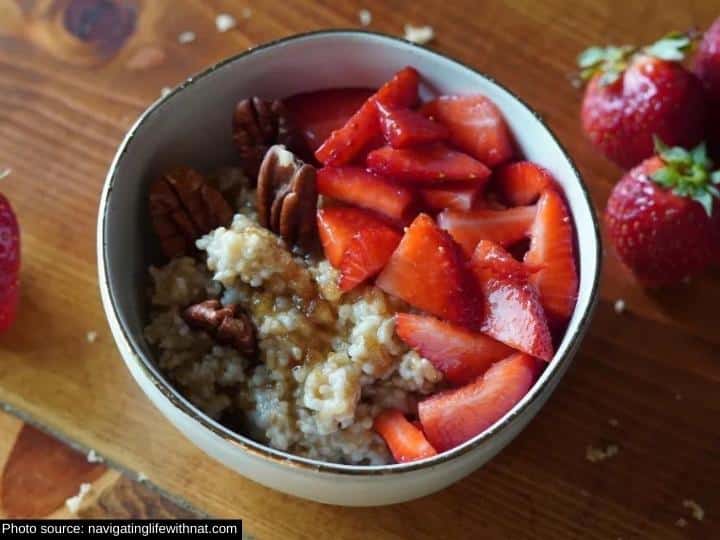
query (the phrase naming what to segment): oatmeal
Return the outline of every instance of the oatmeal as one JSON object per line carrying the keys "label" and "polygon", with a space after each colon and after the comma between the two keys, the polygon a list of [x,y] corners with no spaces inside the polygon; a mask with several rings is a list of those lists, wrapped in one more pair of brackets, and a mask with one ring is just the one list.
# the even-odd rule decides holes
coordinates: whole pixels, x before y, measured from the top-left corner
{"label": "oatmeal", "polygon": [[[433,392],[443,380],[440,372],[400,340],[395,333],[394,314],[403,304],[374,286],[365,286],[344,294],[337,287],[338,273],[325,259],[313,260],[293,255],[279,236],[259,226],[249,206],[243,204],[229,227],[219,227],[196,241],[203,258],[178,257],[162,267],[151,267],[153,316],[145,331],[146,340],[158,350],[158,365],[189,400],[215,419],[242,415],[250,436],[273,447],[308,457],[350,464],[381,464],[393,461],[382,439],[373,430],[373,418],[387,406],[412,413],[420,396]],[[259,358],[247,358],[231,347],[217,345],[205,332],[191,329],[180,314],[189,304],[212,298],[226,305],[238,303],[248,311],[258,331]]]}

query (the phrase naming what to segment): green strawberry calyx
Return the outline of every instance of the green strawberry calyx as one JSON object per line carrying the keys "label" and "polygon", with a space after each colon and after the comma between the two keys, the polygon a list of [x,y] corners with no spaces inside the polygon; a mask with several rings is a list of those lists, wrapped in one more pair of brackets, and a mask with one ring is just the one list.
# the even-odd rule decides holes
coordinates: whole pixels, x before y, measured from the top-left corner
{"label": "green strawberry calyx", "polygon": [[580,69],[580,77],[582,81],[587,81],[596,75],[600,75],[599,83],[604,87],[617,81],[635,56],[642,54],[649,55],[664,61],[679,62],[684,60],[686,54],[691,48],[696,37],[694,32],[672,32],[649,46],[640,48],[628,45],[599,47],[595,46],[586,49],[577,57],[577,63]]}
{"label": "green strawberry calyx", "polygon": [[708,156],[706,146],[704,142],[690,151],[681,147],[670,147],[661,141],[659,137],[654,136],[655,148],[657,154],[665,165],[652,173],[650,177],[655,183],[671,191],[678,196],[691,198],[702,205],[709,217],[712,215],[715,199],[720,199],[720,191],[717,186],[720,185],[720,169],[711,172],[713,168],[713,163]]}

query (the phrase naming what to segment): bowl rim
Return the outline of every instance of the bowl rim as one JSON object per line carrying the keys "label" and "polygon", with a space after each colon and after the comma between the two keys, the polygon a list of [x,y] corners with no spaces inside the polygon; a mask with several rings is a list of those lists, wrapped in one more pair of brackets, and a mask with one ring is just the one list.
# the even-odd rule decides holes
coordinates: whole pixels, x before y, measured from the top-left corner
{"label": "bowl rim", "polygon": [[[128,361],[127,356],[122,354],[122,348],[132,352],[132,360],[154,387],[182,413],[216,436],[249,454],[282,466],[311,471],[353,476],[372,476],[408,473],[443,464],[467,454],[508,428],[515,418],[524,412],[548,390],[552,391],[554,379],[562,375],[571,362],[587,330],[597,304],[602,260],[602,248],[599,224],[587,186],[574,161],[553,131],[533,108],[515,93],[492,77],[455,58],[421,46],[396,36],[367,30],[339,28],[304,32],[269,41],[224,59],[191,76],[146,108],[128,131],[117,150],[107,174],[100,199],[97,229],[97,254],[99,285],[106,315],[110,324],[120,331],[113,333],[115,340],[122,339],[118,347],[124,360]],[[381,39],[391,46],[401,44],[452,62],[503,89],[537,119],[557,145],[578,181],[581,193],[590,210],[592,229],[596,244],[596,262],[587,309],[582,315],[563,355],[555,359],[551,372],[540,377],[522,400],[498,422],[462,445],[422,460],[401,464],[373,465],[350,465],[327,462],[295,455],[255,441],[215,421],[190,402],[162,375],[149,357],[135,347],[129,336],[131,332],[123,322],[108,275],[106,216],[118,169],[130,142],[146,120],[174,95],[219,69],[257,51],[268,49],[290,42],[309,38],[338,35],[355,36],[368,36]]]}

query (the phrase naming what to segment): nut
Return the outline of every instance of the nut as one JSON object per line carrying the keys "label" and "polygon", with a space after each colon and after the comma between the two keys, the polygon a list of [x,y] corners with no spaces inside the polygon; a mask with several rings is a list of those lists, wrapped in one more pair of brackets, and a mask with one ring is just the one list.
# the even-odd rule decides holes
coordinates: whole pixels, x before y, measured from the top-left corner
{"label": "nut", "polygon": [[315,168],[304,163],[282,145],[274,145],[267,152],[259,170],[257,192],[257,206],[259,223],[282,237],[288,245],[299,245],[305,248],[310,248],[316,234],[316,212],[318,197]]}
{"label": "nut", "polygon": [[224,306],[217,300],[209,300],[193,305],[185,309],[182,314],[183,318],[191,328],[208,331],[219,343],[232,346],[242,353],[248,356],[255,356],[257,352],[257,344],[255,327],[247,313],[238,304],[231,304]]}
{"label": "nut", "polygon": [[267,101],[257,97],[240,100],[236,106],[233,117],[233,139],[241,157],[243,167],[247,175],[253,180],[257,177],[261,162],[268,148],[274,144],[282,144],[304,156],[309,151],[301,134],[293,124],[283,104],[280,100]]}
{"label": "nut", "polygon": [[232,218],[232,209],[220,193],[209,185],[203,176],[192,168],[180,167],[167,173],[154,181],[150,187],[149,202],[152,226],[160,242],[163,253],[170,258],[192,253],[195,249],[194,243],[197,238],[220,226],[229,224]]}

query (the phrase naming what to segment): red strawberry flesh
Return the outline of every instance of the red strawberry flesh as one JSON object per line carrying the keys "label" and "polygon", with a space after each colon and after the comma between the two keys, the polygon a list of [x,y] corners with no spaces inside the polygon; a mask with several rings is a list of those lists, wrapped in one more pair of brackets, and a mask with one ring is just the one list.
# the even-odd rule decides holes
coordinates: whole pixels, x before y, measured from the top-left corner
{"label": "red strawberry flesh", "polygon": [[495,174],[494,178],[505,201],[512,206],[518,206],[534,204],[544,190],[554,185],[554,181],[551,174],[540,166],[528,161],[522,161],[503,166]]}
{"label": "red strawberry flesh", "polygon": [[430,457],[437,453],[427,440],[421,429],[406,419],[402,412],[396,409],[385,409],[375,419],[373,425],[374,430],[384,439],[394,458],[397,463],[404,463]]}
{"label": "red strawberry flesh", "polygon": [[382,177],[375,175],[360,168],[347,166],[348,167],[326,167],[318,170],[317,175],[318,190],[320,194],[351,204],[375,211],[397,222],[402,223],[407,222],[415,202],[415,195],[410,189],[395,184]]}
{"label": "red strawberry flesh", "polygon": [[20,236],[18,221],[9,202],[4,196],[0,194],[0,332],[7,330],[15,320],[19,302]]}
{"label": "red strawberry flesh", "polygon": [[348,120],[373,94],[375,90],[360,88],[345,88],[341,89],[330,89],[298,94],[284,100],[284,103],[294,125],[300,129],[309,148],[314,152],[330,135],[334,131],[341,128]]}
{"label": "red strawberry flesh", "polygon": [[334,131],[330,135],[315,152],[316,159],[323,164],[337,166],[351,163],[374,138],[380,135],[381,131],[376,103],[379,103],[391,109],[412,107],[417,103],[418,97],[419,73],[409,66],[400,71],[365,102],[360,108],[341,128]]}
{"label": "red strawberry flesh", "polygon": [[404,342],[433,364],[445,377],[451,383],[461,385],[472,381],[482,374],[495,362],[512,354],[513,350],[509,347],[481,333],[470,331],[462,327],[430,317],[404,313],[398,313],[396,317],[396,332]]}
{"label": "red strawberry flesh", "polygon": [[447,230],[450,234],[463,248],[467,254],[471,255],[480,240],[490,240],[504,246],[508,246],[525,238],[529,235],[536,213],[536,206],[529,206],[499,210],[481,209],[465,212],[449,209],[440,213],[437,218],[438,223],[441,228]]}
{"label": "red strawberry flesh", "polygon": [[514,144],[510,131],[502,114],[494,103],[487,97],[480,95],[469,96],[442,96],[422,106],[422,113],[444,125],[448,128],[450,135],[449,139],[452,144],[480,161],[489,167],[494,167],[510,159],[514,152]]}
{"label": "red strawberry flesh", "polygon": [[563,323],[569,319],[573,311],[577,297],[578,279],[575,259],[573,225],[562,196],[556,190],[551,189],[544,192],[537,204],[537,213],[531,229],[531,240],[530,247],[524,258],[525,263],[541,268],[528,279],[537,289],[543,306],[551,322],[555,325]]}
{"label": "red strawberry flesh", "polygon": [[385,291],[402,299],[412,306],[451,322],[476,328],[482,315],[473,277],[468,269],[460,248],[445,231],[441,230],[429,216],[421,213],[407,229],[400,243],[376,281],[376,285]]}
{"label": "red strawberry flesh", "polygon": [[389,109],[377,102],[381,126],[385,139],[393,148],[403,148],[441,141],[447,138],[448,132],[446,127],[429,119],[417,112],[407,109]]}
{"label": "red strawberry flesh", "polygon": [[481,186],[469,186],[471,187],[447,188],[430,188],[421,190],[421,197],[425,205],[432,211],[441,211],[447,208],[462,211],[468,211],[472,209],[478,201],[482,188]]}
{"label": "red strawberry flesh", "polygon": [[341,273],[339,285],[340,289],[345,292],[350,290],[376,274],[383,268],[399,243],[401,238],[401,233],[380,221],[373,225],[367,225],[355,233],[349,243],[341,259],[339,268]]}
{"label": "red strawberry flesh", "polygon": [[435,184],[454,181],[467,181],[480,184],[487,180],[491,171],[482,163],[463,153],[453,150],[441,143],[431,145],[401,149],[397,149],[387,146],[374,150],[368,154],[366,162],[369,169],[376,173],[394,180],[418,184]]}
{"label": "red strawberry flesh", "polygon": [[548,361],[552,358],[553,352],[552,339],[545,314],[537,292],[528,282],[529,270],[498,245],[487,241],[481,241],[476,248],[471,264],[477,278],[485,304],[484,309],[485,316],[481,329],[491,337],[516,349],[541,359]]}
{"label": "red strawberry flesh", "polygon": [[475,381],[460,388],[438,393],[420,402],[418,406],[418,415],[427,439],[438,452],[446,451],[463,443],[484,432],[504,416],[522,399],[532,386],[538,370],[537,362],[531,357],[520,352],[508,358],[497,362],[481,377]]}

